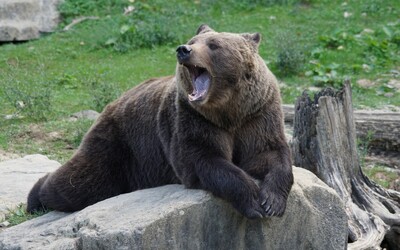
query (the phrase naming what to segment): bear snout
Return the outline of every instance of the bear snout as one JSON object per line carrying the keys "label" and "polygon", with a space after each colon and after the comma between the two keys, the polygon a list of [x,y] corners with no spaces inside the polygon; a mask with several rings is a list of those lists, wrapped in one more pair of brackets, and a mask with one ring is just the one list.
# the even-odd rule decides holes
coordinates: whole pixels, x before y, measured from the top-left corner
{"label": "bear snout", "polygon": [[182,64],[188,60],[190,56],[192,49],[189,45],[182,45],[178,46],[178,47],[176,51],[177,53],[177,58],[179,63]]}

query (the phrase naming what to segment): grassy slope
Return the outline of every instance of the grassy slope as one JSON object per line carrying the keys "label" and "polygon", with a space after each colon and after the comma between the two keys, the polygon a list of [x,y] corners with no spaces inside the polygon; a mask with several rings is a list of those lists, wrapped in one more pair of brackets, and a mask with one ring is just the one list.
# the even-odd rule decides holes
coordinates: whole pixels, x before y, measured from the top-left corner
{"label": "grassy slope", "polygon": [[[370,89],[363,89],[354,84],[354,96],[355,104],[375,107],[388,104],[400,106],[400,95],[385,84],[390,79],[389,70],[400,70],[398,48],[390,47],[383,56],[369,50],[365,40],[355,41],[354,36],[366,28],[374,30],[373,40],[378,44],[388,38],[382,27],[398,28],[400,3],[396,0],[388,0],[383,4],[376,0],[358,1],[351,1],[344,5],[341,1],[311,1],[311,5],[277,5],[248,7],[251,5],[226,4],[222,0],[218,6],[202,5],[191,7],[191,2],[174,0],[168,4],[161,0],[149,13],[156,16],[160,12],[169,10],[180,3],[186,8],[197,8],[198,15],[192,17],[182,9],[177,10],[183,17],[176,17],[179,21],[174,31],[179,37],[178,41],[148,48],[136,48],[124,53],[100,46],[123,25],[117,21],[111,22],[114,17],[120,18],[121,6],[127,6],[128,2],[118,1],[118,7],[102,9],[100,4],[94,9],[84,10],[86,15],[95,14],[101,17],[100,21],[89,21],[76,25],[72,31],[55,33],[38,40],[20,44],[5,44],[0,47],[0,100],[2,104],[0,116],[16,112],[14,105],[21,97],[12,95],[7,99],[13,89],[20,89],[29,93],[36,90],[38,95],[46,89],[51,91],[51,109],[43,115],[48,121],[34,122],[26,113],[24,119],[0,120],[0,148],[22,154],[42,152],[57,160],[65,161],[77,146],[84,132],[91,124],[87,122],[69,122],[62,120],[78,110],[94,108],[94,91],[100,89],[99,84],[106,84],[112,88],[101,93],[111,98],[148,78],[173,74],[175,66],[175,47],[192,36],[199,24],[206,22],[219,31],[242,32],[261,32],[264,38],[259,51],[270,67],[286,85],[282,90],[284,102],[292,103],[302,90],[315,86],[337,86],[343,77],[350,77],[354,83],[358,79],[366,78],[379,81],[378,85]],[[301,52],[302,60],[293,74],[287,74],[280,69],[277,62],[278,54],[287,51],[289,47]],[[335,63],[339,65],[336,70],[339,77],[335,81],[316,84],[314,77],[305,75],[307,71],[325,76],[330,66]],[[320,35],[343,46],[343,50],[325,47]],[[369,73],[359,68],[366,63],[371,67]],[[351,39],[342,39],[343,31],[350,35]],[[346,11],[353,14],[348,18],[342,17]],[[54,137],[48,135],[52,132],[57,132],[60,136]],[[384,97],[385,92],[391,92],[391,97]],[[310,53],[317,49],[318,57]],[[35,134],[32,130],[42,131]]]}

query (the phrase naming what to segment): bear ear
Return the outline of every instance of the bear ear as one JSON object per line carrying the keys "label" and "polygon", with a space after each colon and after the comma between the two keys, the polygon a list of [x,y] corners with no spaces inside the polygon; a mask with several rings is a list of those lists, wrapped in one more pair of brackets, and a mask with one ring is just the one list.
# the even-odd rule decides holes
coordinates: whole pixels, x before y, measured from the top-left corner
{"label": "bear ear", "polygon": [[209,32],[213,32],[215,31],[208,26],[209,25],[203,24],[198,28],[196,35],[203,33]]}
{"label": "bear ear", "polygon": [[255,49],[258,49],[258,47],[261,41],[261,34],[259,33],[255,33],[251,34],[247,33],[246,34],[242,34],[243,37],[247,40],[253,45]]}

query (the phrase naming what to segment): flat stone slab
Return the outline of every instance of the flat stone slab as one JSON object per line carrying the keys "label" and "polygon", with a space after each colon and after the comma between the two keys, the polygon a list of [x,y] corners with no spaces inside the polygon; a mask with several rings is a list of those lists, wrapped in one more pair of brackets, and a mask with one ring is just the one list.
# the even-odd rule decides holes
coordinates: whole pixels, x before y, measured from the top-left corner
{"label": "flat stone slab", "polygon": [[22,249],[192,249],[217,250],[266,249],[346,249],[348,228],[346,215],[342,202],[335,192],[306,169],[294,168],[295,183],[290,194],[286,211],[282,218],[269,218],[254,220],[249,220],[241,215],[228,203],[204,191],[186,189],[181,185],[169,185],[156,188],[142,190],[114,197],[95,204],[75,213],[52,212],[40,217],[7,229],[0,234],[0,250]]}
{"label": "flat stone slab", "polygon": [[47,173],[56,170],[61,164],[56,161],[50,160],[45,155],[36,154],[34,155],[28,155],[22,158],[0,162],[0,218],[11,209],[15,208],[19,203],[26,203],[28,194],[30,190],[39,178],[43,176]]}

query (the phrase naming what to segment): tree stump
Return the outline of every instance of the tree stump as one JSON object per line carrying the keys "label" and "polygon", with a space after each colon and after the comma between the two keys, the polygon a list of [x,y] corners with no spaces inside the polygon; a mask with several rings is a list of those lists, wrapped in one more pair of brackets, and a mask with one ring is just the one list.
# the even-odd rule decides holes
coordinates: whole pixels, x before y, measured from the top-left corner
{"label": "tree stump", "polygon": [[348,245],[349,249],[379,249],[383,247],[390,249],[400,249],[400,193],[393,190],[387,190],[379,186],[370,180],[362,172],[357,149],[355,123],[354,124],[350,81],[345,81],[343,88],[336,92],[328,87],[315,95],[312,101],[306,92],[296,101],[295,110],[293,144],[292,148],[294,165],[305,168],[311,171],[340,195],[345,206],[348,217],[349,230]]}

